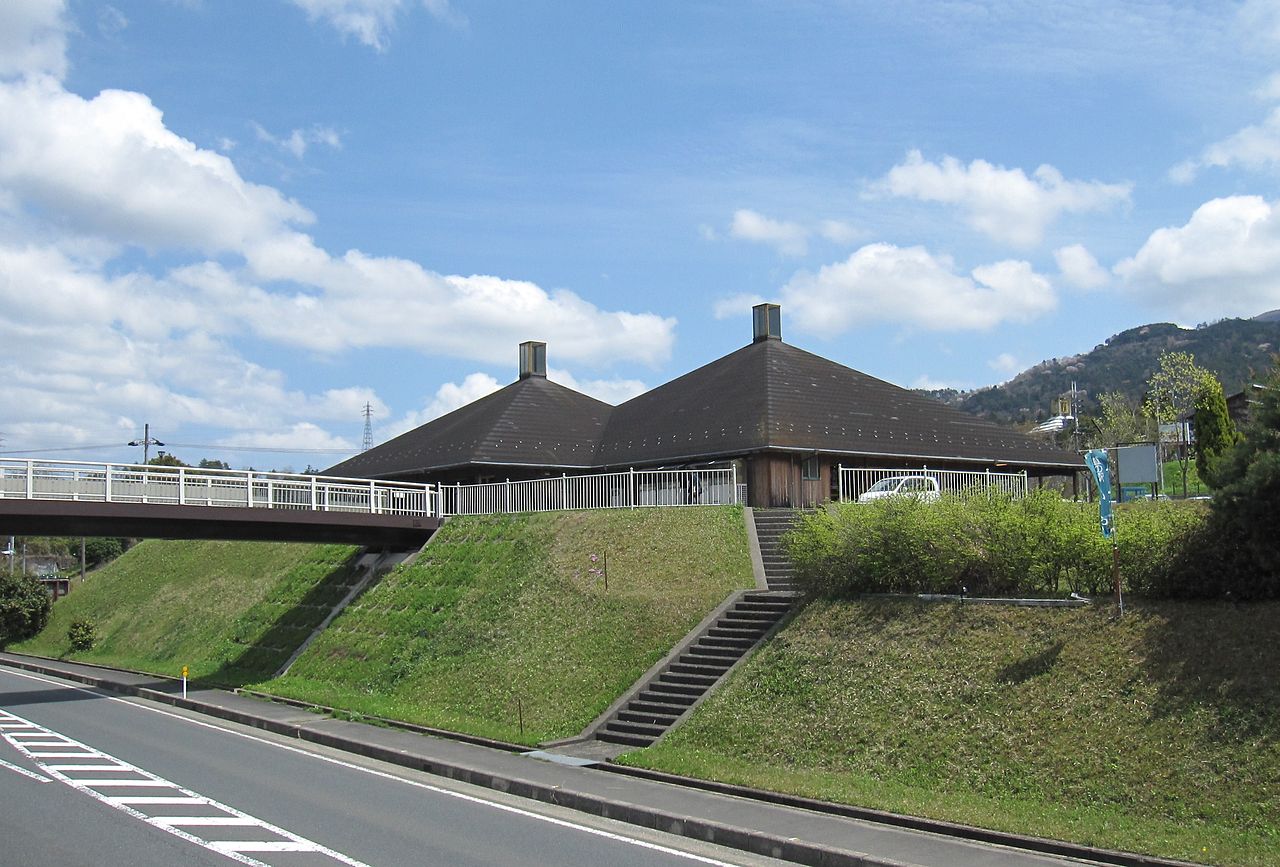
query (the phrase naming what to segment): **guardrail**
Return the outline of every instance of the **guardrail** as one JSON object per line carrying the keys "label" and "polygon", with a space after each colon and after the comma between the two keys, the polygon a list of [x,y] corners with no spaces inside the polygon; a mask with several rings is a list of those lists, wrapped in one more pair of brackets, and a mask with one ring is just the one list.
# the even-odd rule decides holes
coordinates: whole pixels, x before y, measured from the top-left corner
{"label": "guardrail", "polygon": [[440,485],[441,515],[464,515],[565,510],[703,505],[731,505],[741,502],[735,467],[721,469],[687,470],[631,470],[622,472],[464,485]]}
{"label": "guardrail", "polygon": [[430,517],[436,514],[437,493],[434,485],[268,472],[123,464],[0,458],[0,498],[284,509]]}
{"label": "guardrail", "polygon": [[964,497],[996,492],[1017,497],[1027,496],[1028,480],[1025,472],[1011,473],[942,470],[925,468],[915,469],[852,468],[840,465],[838,469],[838,495],[841,502],[857,501],[859,496],[881,480],[896,477],[927,476],[937,480],[940,494]]}

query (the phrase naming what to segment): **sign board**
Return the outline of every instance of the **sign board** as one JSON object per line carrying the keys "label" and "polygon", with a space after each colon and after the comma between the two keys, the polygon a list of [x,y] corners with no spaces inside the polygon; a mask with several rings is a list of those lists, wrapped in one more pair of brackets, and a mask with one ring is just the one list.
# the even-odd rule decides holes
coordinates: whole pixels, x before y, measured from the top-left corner
{"label": "sign board", "polygon": [[1155,443],[1116,447],[1116,475],[1124,484],[1153,483],[1160,483],[1160,468]]}

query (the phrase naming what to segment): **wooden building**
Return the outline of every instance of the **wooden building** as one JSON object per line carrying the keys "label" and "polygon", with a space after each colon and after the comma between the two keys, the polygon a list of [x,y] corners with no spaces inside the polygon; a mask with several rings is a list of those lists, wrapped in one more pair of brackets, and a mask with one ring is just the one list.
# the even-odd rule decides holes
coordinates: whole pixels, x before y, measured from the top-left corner
{"label": "wooden building", "polygon": [[648,467],[685,468],[736,463],[748,489],[748,502],[755,506],[812,506],[834,497],[837,466],[1025,471],[1032,477],[1069,476],[1083,468],[1079,456],[787,344],[781,340],[781,310],[773,304],[754,307],[752,343],[620,405],[612,406],[546,380],[545,344],[522,343],[520,377],[507,387],[329,469],[333,475],[447,482],[477,482]]}

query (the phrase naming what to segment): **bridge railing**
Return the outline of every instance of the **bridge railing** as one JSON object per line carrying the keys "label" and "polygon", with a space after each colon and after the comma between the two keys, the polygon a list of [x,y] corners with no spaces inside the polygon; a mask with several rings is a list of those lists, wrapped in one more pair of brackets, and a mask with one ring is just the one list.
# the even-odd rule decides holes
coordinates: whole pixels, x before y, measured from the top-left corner
{"label": "bridge railing", "polygon": [[433,485],[269,472],[121,464],[0,458],[0,498],[284,509],[430,517],[436,514],[438,495]]}

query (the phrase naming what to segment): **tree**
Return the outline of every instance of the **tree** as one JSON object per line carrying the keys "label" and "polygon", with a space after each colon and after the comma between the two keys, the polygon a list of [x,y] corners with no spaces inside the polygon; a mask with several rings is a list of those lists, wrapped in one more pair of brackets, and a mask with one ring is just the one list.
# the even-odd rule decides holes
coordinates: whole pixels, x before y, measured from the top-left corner
{"label": "tree", "polygon": [[1222,455],[1240,439],[1228,411],[1223,390],[1220,384],[1215,380],[1204,388],[1195,404],[1194,417],[1194,427],[1196,439],[1196,466],[1200,478],[1215,487],[1214,470]]}
{"label": "tree", "polygon": [[1102,394],[1099,398],[1099,409],[1096,416],[1088,420],[1086,442],[1091,447],[1112,447],[1120,443],[1148,440],[1151,434],[1152,420],[1145,408],[1119,391]]}
{"label": "tree", "polygon": [[1183,495],[1186,494],[1188,469],[1190,458],[1189,444],[1185,437],[1187,417],[1194,411],[1197,400],[1205,389],[1218,382],[1211,372],[1196,365],[1192,354],[1185,352],[1163,352],[1159,359],[1159,366],[1148,382],[1148,393],[1145,405],[1146,412],[1161,425],[1177,424],[1178,458],[1181,470]]}
{"label": "tree", "polygon": [[198,462],[198,467],[202,469],[225,470],[230,470],[231,468],[229,464],[221,460],[203,458]]}
{"label": "tree", "polygon": [[52,604],[49,594],[37,579],[25,575],[0,575],[0,650],[13,642],[24,640],[37,634],[46,624]]}
{"label": "tree", "polygon": [[175,467],[188,467],[189,465],[171,454],[161,451],[154,457],[148,460],[147,464],[152,466]]}
{"label": "tree", "polygon": [[1214,468],[1215,492],[1207,535],[1208,544],[1218,546],[1221,561],[1231,562],[1231,555],[1244,560],[1244,565],[1231,570],[1200,570],[1218,572],[1231,571],[1231,593],[1240,598],[1274,598],[1280,595],[1280,372],[1272,372],[1241,439],[1221,457]]}

